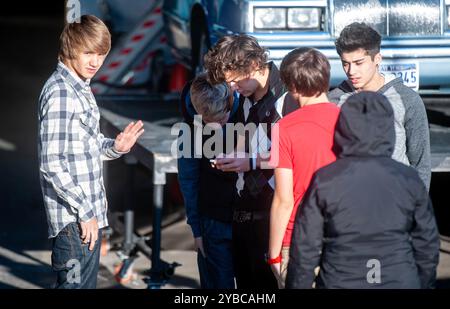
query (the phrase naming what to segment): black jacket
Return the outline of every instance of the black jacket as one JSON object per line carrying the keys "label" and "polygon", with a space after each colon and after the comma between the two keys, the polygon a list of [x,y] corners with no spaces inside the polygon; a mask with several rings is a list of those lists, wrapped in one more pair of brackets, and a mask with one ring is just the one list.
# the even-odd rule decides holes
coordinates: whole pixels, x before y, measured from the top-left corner
{"label": "black jacket", "polygon": [[[258,102],[250,108],[248,118],[245,120],[244,103],[246,98],[243,96],[239,96],[239,106],[236,117],[238,123],[246,124],[253,123],[257,126],[265,124],[267,129],[265,132],[268,139],[271,140],[271,125],[275,123],[283,117],[299,108],[297,101],[290,95],[281,80],[279,70],[273,62],[268,63],[269,68],[268,91]],[[236,209],[250,211],[256,210],[269,212],[271,205],[274,191],[269,183],[274,173],[274,169],[255,169],[244,173],[245,184],[243,189],[237,202]],[[245,139],[246,143],[246,152],[249,152],[251,136]]]}
{"label": "black jacket", "polygon": [[314,268],[320,265],[320,272],[316,282],[318,288],[429,288],[434,287],[439,256],[439,236],[431,203],[424,185],[415,170],[390,158],[394,145],[394,118],[391,106],[382,94],[367,92],[354,95],[343,105],[335,133],[335,150],[339,160],[317,171],[296,216],[286,283],[287,288],[311,288],[314,278]]}
{"label": "black jacket", "polygon": [[[205,157],[202,152],[201,158],[181,157],[178,160],[178,178],[184,198],[188,223],[191,227],[195,238],[201,236],[199,216],[205,216],[223,222],[231,222],[232,214],[232,209],[237,197],[235,186],[236,178],[236,173],[227,173],[212,167],[209,159],[214,159],[214,157]],[[191,81],[185,85],[181,95],[180,108],[185,122],[190,128],[191,148],[189,153],[194,154],[194,117],[197,113],[194,108],[190,99],[190,89]],[[228,123],[235,123],[239,103],[237,95],[235,95],[233,107],[230,112]],[[214,133],[210,134],[202,133],[202,147]],[[231,149],[216,149],[217,153],[234,151],[234,144]],[[226,129],[216,133],[222,133],[224,142],[226,138]],[[183,151],[186,145],[182,144],[180,151]],[[229,145],[225,141],[223,145]]]}

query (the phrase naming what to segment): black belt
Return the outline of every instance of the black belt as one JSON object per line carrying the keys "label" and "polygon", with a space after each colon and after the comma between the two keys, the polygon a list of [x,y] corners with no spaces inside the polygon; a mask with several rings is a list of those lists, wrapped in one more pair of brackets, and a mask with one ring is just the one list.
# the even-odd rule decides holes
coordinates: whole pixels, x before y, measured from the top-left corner
{"label": "black belt", "polygon": [[241,223],[246,222],[260,220],[267,219],[271,216],[269,211],[262,211],[258,210],[253,211],[235,210],[233,213],[233,222]]}

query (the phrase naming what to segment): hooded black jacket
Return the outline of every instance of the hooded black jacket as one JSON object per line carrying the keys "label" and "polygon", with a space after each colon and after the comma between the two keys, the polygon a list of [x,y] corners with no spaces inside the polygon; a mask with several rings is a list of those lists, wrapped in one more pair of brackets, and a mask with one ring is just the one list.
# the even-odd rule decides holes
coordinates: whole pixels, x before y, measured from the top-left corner
{"label": "hooded black jacket", "polygon": [[335,134],[335,151],[339,160],[317,171],[296,216],[286,283],[286,288],[311,288],[314,278],[314,268],[320,265],[320,272],[316,282],[317,288],[429,288],[434,287],[439,256],[439,236],[433,211],[425,186],[414,169],[390,158],[394,148],[395,139],[393,110],[385,97],[377,93],[367,92],[354,95],[342,107]]}

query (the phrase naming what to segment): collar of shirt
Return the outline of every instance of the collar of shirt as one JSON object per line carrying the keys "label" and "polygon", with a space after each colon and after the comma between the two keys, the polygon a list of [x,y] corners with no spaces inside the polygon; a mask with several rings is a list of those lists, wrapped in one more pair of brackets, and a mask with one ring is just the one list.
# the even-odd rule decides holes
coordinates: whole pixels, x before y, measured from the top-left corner
{"label": "collar of shirt", "polygon": [[85,81],[84,81],[68,68],[62,61],[58,61],[57,71],[63,76],[70,85],[74,87],[75,90],[80,91],[85,90],[89,90],[90,80],[89,78]]}
{"label": "collar of shirt", "polygon": [[396,80],[396,76],[391,74],[387,74],[387,75],[381,73],[382,76],[383,74],[384,80],[384,85],[385,85],[394,80],[395,78]]}
{"label": "collar of shirt", "polygon": [[79,77],[63,63],[60,61],[58,61],[57,72],[62,76],[66,83],[72,87],[78,95],[79,97],[83,97],[86,99],[86,103],[91,106],[96,106],[95,99],[90,88],[90,78],[84,81]]}
{"label": "collar of shirt", "polygon": [[267,100],[269,96],[270,97],[273,96],[278,97],[283,93],[285,92],[284,86],[282,82],[280,77],[280,73],[277,67],[272,60],[266,65],[268,65],[269,71],[268,83],[269,83],[267,92],[266,93],[261,99],[255,102],[251,102],[253,106],[260,102]]}
{"label": "collar of shirt", "polygon": [[244,110],[244,118],[246,122],[250,114],[255,113],[260,120],[269,115],[268,114],[271,106],[274,102],[274,98],[278,98],[282,96],[282,94],[286,92],[286,90],[282,82],[280,77],[280,73],[276,65],[272,61],[268,63],[269,73],[268,82],[269,84],[267,93],[259,100],[255,102],[251,101],[247,96],[245,99],[243,108]]}

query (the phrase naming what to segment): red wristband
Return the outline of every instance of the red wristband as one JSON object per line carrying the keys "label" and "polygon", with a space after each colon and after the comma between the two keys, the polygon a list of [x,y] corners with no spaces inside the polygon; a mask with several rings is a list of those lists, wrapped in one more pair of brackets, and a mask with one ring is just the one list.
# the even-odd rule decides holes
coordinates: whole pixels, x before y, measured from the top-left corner
{"label": "red wristband", "polygon": [[281,253],[278,257],[274,258],[269,258],[268,257],[267,262],[269,265],[281,263],[282,260]]}

